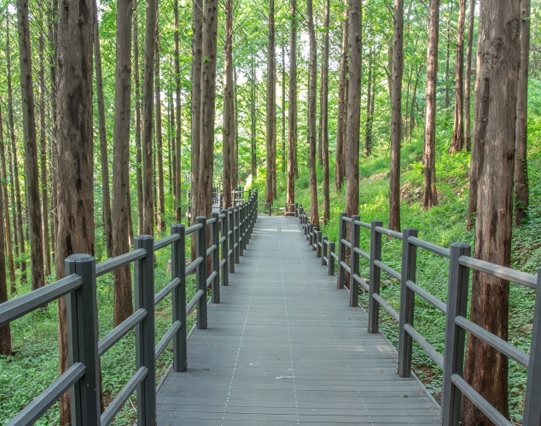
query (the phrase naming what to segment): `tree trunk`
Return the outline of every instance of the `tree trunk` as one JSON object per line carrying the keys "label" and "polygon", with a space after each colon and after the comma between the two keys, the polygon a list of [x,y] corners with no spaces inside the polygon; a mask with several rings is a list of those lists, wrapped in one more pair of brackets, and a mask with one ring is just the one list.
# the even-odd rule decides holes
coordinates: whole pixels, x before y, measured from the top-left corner
{"label": "tree trunk", "polygon": [[346,131],[348,96],[348,43],[349,21],[346,9],[346,17],[343,22],[343,28],[341,54],[341,59],[339,83],[338,106],[338,118],[336,142],[336,157],[335,180],[335,186],[337,193],[341,188],[346,175],[345,166],[345,145]]}
{"label": "tree trunk", "polygon": [[32,69],[32,58],[30,40],[29,16],[28,3],[24,0],[17,0],[17,7],[19,36],[21,87],[24,137],[25,141],[25,177],[27,208],[30,232],[31,270],[31,281],[32,289],[36,289],[45,285],[44,276],[43,243],[42,220],[39,185],[38,160],[38,150],[36,134],[35,112]]}
{"label": "tree trunk", "polygon": [[470,99],[471,89],[472,58],[473,36],[475,17],[475,6],[476,0],[470,0],[468,31],[468,38],[466,52],[466,71],[464,91],[465,92],[464,99],[465,107],[464,116],[465,138],[465,148],[468,152],[472,147],[471,135],[471,103]]}
{"label": "tree trunk", "polygon": [[223,133],[223,207],[227,208],[232,206],[232,191],[234,190],[233,179],[235,136],[234,122],[233,75],[232,37],[233,35],[233,0],[226,0],[226,16],[225,39],[224,78],[224,108]]}
{"label": "tree trunk", "polygon": [[[112,210],[113,256],[118,256],[129,251],[130,245],[130,236],[126,226],[129,222],[130,203],[129,164],[129,152],[131,105],[131,41],[133,5],[132,0],[119,2],[117,9],[116,22],[116,64],[115,87],[115,104],[113,154],[113,199]],[[118,325],[133,313],[130,267],[126,266],[116,270],[114,274],[114,326]]]}
{"label": "tree trunk", "polygon": [[[0,105],[0,177],[1,181],[0,188],[2,192],[1,196],[3,201],[0,205],[0,209],[3,209],[3,219],[5,223],[4,233],[5,237],[5,246],[7,254],[7,263],[9,272],[10,288],[10,292],[12,295],[16,293],[15,268],[13,256],[13,250],[11,238],[11,228],[8,187],[8,179],[6,161],[6,154],[1,107]],[[14,176],[9,176],[12,181]],[[11,191],[13,191],[13,187],[11,187]]]}
{"label": "tree trunk", "polygon": [[389,228],[395,230],[400,230],[400,166],[401,132],[402,128],[401,117],[401,108],[403,61],[403,0],[394,0],[394,23],[393,36],[392,59],[391,82],[391,156],[389,202],[390,200]]}
{"label": "tree trunk", "polygon": [[138,24],[139,18],[137,14],[135,14],[133,25],[133,50],[135,102],[135,109],[134,113],[135,123],[136,166],[136,183],[137,191],[138,233],[141,234],[143,227],[143,194],[142,171],[142,108],[141,101],[140,78],[139,66],[140,62],[140,56],[138,36]]}
{"label": "tree trunk", "polygon": [[[478,175],[476,229],[474,258],[505,266],[510,266],[513,207],[513,188],[515,157],[515,122],[517,85],[520,62],[520,0],[503,1],[487,0],[480,3],[479,23],[478,70],[476,93],[474,137],[478,151],[474,165]],[[464,377],[476,390],[504,416],[508,417],[508,358],[470,334],[468,339]],[[478,272],[473,273],[470,320],[507,341],[508,334],[508,307],[509,286],[507,281]],[[465,425],[489,425],[493,423],[467,399],[464,403],[463,418]]]}
{"label": "tree trunk", "polygon": [[[295,156],[297,141],[297,50],[297,4],[296,0],[290,0],[291,20],[290,36],[289,83],[289,92],[288,96],[289,100],[288,109],[288,149],[287,172],[287,181],[286,204],[295,204]],[[293,212],[293,207],[289,207],[289,212]]]}
{"label": "tree trunk", "polygon": [[[57,168],[58,160],[57,139],[57,98],[53,95],[51,99],[52,137],[50,162],[50,166],[51,196],[50,220],[51,228],[51,244],[52,248],[56,247],[56,237],[58,225],[57,212]],[[51,8],[48,14],[48,34],[50,73],[49,77],[50,81],[51,93],[56,94],[56,89],[57,63],[56,59],[57,55],[57,33],[58,11],[58,0],[51,0]]]}
{"label": "tree trunk", "polygon": [[203,25],[202,54],[203,61],[201,71],[201,97],[200,132],[199,171],[198,175],[199,183],[198,193],[194,195],[194,215],[209,217],[211,213],[212,203],[212,194],[214,147],[214,132],[216,80],[216,53],[218,10],[218,0],[207,0],[205,4]]}
{"label": "tree trunk", "polygon": [[516,134],[515,147],[516,151],[515,164],[515,223],[518,225],[528,217],[529,197],[528,175],[527,152],[527,116],[528,82],[529,58],[530,32],[530,0],[521,0],[520,7],[521,16],[520,33],[520,67],[518,80],[517,97],[516,124]]}
{"label": "tree trunk", "polygon": [[439,0],[431,0],[430,4],[429,19],[429,35],[427,59],[426,105],[424,146],[423,161],[424,183],[423,206],[426,210],[438,204],[437,190],[435,184],[436,180],[435,165],[435,119],[437,106],[436,103],[436,94],[438,63],[439,10],[440,4]]}
{"label": "tree trunk", "polygon": [[[193,14],[192,58],[191,124],[191,200],[192,204],[191,209],[191,220],[194,224],[196,215],[194,212],[197,194],[199,193],[199,162],[201,139],[201,89],[202,58],[203,12],[203,0],[193,0],[192,6]],[[195,244],[192,238],[192,252],[194,252]]]}
{"label": "tree trunk", "polygon": [[372,132],[373,116],[373,105],[375,94],[375,89],[373,81],[373,65],[375,52],[373,48],[371,48],[368,60],[369,61],[368,66],[367,89],[366,119],[365,124],[365,156],[368,157],[370,156],[372,152],[373,136]]}
{"label": "tree trunk", "polygon": [[281,116],[282,132],[281,137],[282,141],[281,158],[281,166],[282,174],[286,174],[286,139],[287,141],[286,131],[286,75],[287,77],[286,68],[285,56],[286,52],[286,45],[285,41],[283,46],[282,44],[282,53],[281,57],[282,61],[282,91]]}
{"label": "tree trunk", "polygon": [[102,214],[104,226],[104,231],[106,242],[107,254],[108,258],[113,256],[113,237],[111,211],[110,189],[109,176],[108,150],[105,113],[104,94],[101,57],[101,51],[99,33],[99,23],[97,17],[97,6],[96,8],[94,39],[94,57],[96,77],[96,88],[98,112],[98,123],[100,147],[100,159],[102,187]]}
{"label": "tree trunk", "polygon": [[450,89],[449,85],[450,77],[450,59],[452,32],[451,22],[451,18],[453,10],[454,3],[451,3],[448,13],[447,20],[446,46],[445,74],[445,87],[444,85],[445,93],[445,109],[449,108],[450,104]]}
{"label": "tree trunk", "polygon": [[250,134],[251,136],[251,165],[252,181],[257,177],[257,159],[256,134],[257,130],[256,125],[257,95],[256,84],[256,71],[255,60],[252,56],[251,67],[251,75],[250,96],[251,118]]}
{"label": "tree trunk", "polygon": [[175,137],[173,143],[175,155],[173,157],[173,166],[175,179],[174,192],[175,205],[174,210],[176,222],[180,223],[182,216],[181,204],[182,198],[182,172],[181,168],[182,142],[182,124],[181,113],[182,109],[181,100],[180,58],[180,32],[179,21],[178,0],[174,0],[175,29],[174,41],[175,45],[175,57],[174,61],[175,67],[175,111],[172,117],[176,117]]}
{"label": "tree trunk", "polygon": [[362,72],[362,5],[360,0],[348,0],[349,28],[348,33],[348,56],[349,60],[348,73],[349,80],[348,89],[348,96],[345,147],[346,197],[346,214],[350,217],[358,214],[359,208],[359,147],[360,125],[360,103]]}
{"label": "tree trunk", "polygon": [[267,204],[271,202],[276,198],[276,76],[275,53],[275,45],[274,0],[269,0],[269,40],[267,58],[267,74],[266,129],[266,146],[267,150],[266,155],[266,196],[265,200]]}
{"label": "tree trunk", "polygon": [[[4,196],[3,183],[0,189],[0,305],[8,300],[7,283],[6,275],[4,241],[5,236],[4,231],[4,220],[7,224],[9,221],[9,217],[5,216],[4,204]],[[0,326],[0,355],[8,356],[12,353],[10,324]],[[0,137],[0,143],[3,148],[3,137]]]}
{"label": "tree trunk", "polygon": [[154,88],[153,86],[154,80],[154,59],[156,43],[157,11],[157,0],[147,0],[146,7],[145,53],[144,61],[143,82],[143,113],[142,158],[143,168],[142,172],[143,194],[143,213],[142,234],[150,235],[154,235],[154,209],[155,205],[154,200],[153,165],[153,99]]}
{"label": "tree trunk", "polygon": [[326,0],[325,5],[324,31],[323,50],[322,76],[321,87],[321,109],[320,113],[321,121],[323,169],[324,174],[323,181],[323,196],[324,200],[323,207],[324,211],[323,216],[323,221],[326,226],[330,219],[330,205],[329,182],[329,142],[328,119],[328,102],[329,80],[328,74],[329,60],[329,48],[330,0]]}
{"label": "tree trunk", "polygon": [[309,144],[310,194],[310,199],[311,221],[315,228],[320,228],[319,217],[317,187],[316,162],[316,146],[317,142],[316,119],[317,91],[317,53],[312,0],[307,0],[308,29],[309,35],[309,73],[308,96],[308,140]]}
{"label": "tree trunk", "polygon": [[[57,135],[58,153],[57,182],[58,222],[55,257],[57,279],[64,277],[64,260],[70,255],[76,253],[94,254],[93,137],[92,112],[92,68],[94,17],[94,0],[87,0],[75,3],[62,0],[59,8],[58,41],[57,106]],[[64,298],[60,298],[58,304],[60,371],[65,371],[68,366],[67,318]],[[69,392],[61,400],[61,412],[60,423],[66,425],[70,423]]]}
{"label": "tree trunk", "polygon": [[164,189],[165,191],[164,176],[163,146],[162,127],[162,115],[161,94],[160,71],[160,58],[158,42],[156,40],[155,65],[155,110],[156,124],[155,137],[157,149],[156,150],[156,157],[157,193],[157,199],[158,203],[157,216],[157,221],[156,219],[158,233],[161,233],[165,227],[165,200]]}
{"label": "tree trunk", "polygon": [[[422,70],[425,67],[423,63],[418,69],[416,73],[416,77],[413,90],[413,94],[412,101],[410,105],[410,116],[409,120],[410,124],[409,135],[411,141],[416,124],[415,115],[415,111],[417,104],[416,98],[415,94],[416,94]],[[372,101],[372,114],[374,106]]]}
{"label": "tree trunk", "polygon": [[466,0],[459,0],[459,15],[457,29],[457,42],[455,92],[455,108],[454,119],[453,136],[450,149],[450,152],[453,153],[464,149],[464,123],[463,119],[464,89],[463,73],[464,63],[464,36],[465,16]]}

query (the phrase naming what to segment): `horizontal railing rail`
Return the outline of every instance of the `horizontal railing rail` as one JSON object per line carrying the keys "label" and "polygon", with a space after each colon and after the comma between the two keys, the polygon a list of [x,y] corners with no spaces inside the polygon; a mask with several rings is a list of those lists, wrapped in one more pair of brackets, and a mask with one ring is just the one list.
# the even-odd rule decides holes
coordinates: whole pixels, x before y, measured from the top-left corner
{"label": "horizontal railing rail", "polygon": [[[541,269],[534,275],[470,257],[471,247],[466,244],[453,244],[447,248],[419,239],[417,230],[409,228],[399,232],[382,227],[382,221],[362,222],[358,216],[348,217],[341,212],[338,243],[331,242],[311,223],[300,205],[297,214],[303,232],[309,244],[327,268],[327,273],[332,276],[336,271],[338,288],[349,287],[350,307],[358,306],[358,292],[360,288],[368,293],[368,332],[379,333],[380,308],[384,308],[398,324],[398,374],[402,377],[410,377],[412,369],[413,341],[418,344],[443,372],[441,411],[442,425],[457,426],[460,422],[462,396],[466,397],[497,425],[511,425],[510,421],[503,416],[463,378],[466,332],[474,336],[528,369],[523,421],[524,426],[538,426],[541,422]],[[474,323],[468,319],[467,310],[470,271],[479,271],[534,290],[536,294],[535,299],[532,336],[529,354]],[[448,260],[448,275],[447,302],[443,301],[423,288],[416,281],[418,248]],[[445,316],[446,326],[443,354],[437,351],[414,326],[414,311],[417,296]],[[382,260],[382,235],[402,242],[400,272]],[[380,293],[382,271],[400,283],[400,300],[398,311]],[[360,232],[364,229],[369,231],[370,252],[360,249]],[[369,270],[368,277],[361,277],[360,270],[360,261],[368,261]]]}
{"label": "horizontal railing rail", "polygon": [[[189,227],[180,224],[171,226],[171,235],[156,241],[150,236],[143,235],[135,238],[134,250],[97,264],[92,256],[85,254],[74,254],[65,260],[65,278],[0,305],[0,326],[7,324],[62,297],[66,298],[69,321],[67,325],[70,363],[69,368],[10,421],[8,425],[26,425],[37,421],[67,390],[71,391],[72,425],[109,425],[137,389],[137,422],[141,425],[154,425],[156,417],[156,360],[173,341],[173,370],[180,372],[187,370],[187,315],[197,308],[197,328],[207,329],[207,290],[210,289],[212,303],[220,303],[220,284],[229,285],[229,273],[234,272],[234,264],[240,262],[240,256],[248,243],[257,218],[258,195],[256,190],[247,202],[212,214],[212,218],[196,217],[196,223]],[[98,341],[98,317],[96,287],[96,278],[133,264],[134,270],[134,285],[136,305],[133,314]],[[101,414],[100,399],[99,358],[109,350],[121,339],[135,329],[136,339],[136,371]],[[159,292],[155,294],[154,252],[171,246],[171,279]],[[172,323],[159,342],[155,344],[155,309],[168,295],[172,296]],[[186,301],[186,281],[191,272],[196,274],[195,294],[190,301]],[[196,258],[187,265],[186,238],[190,234],[195,240]],[[207,232],[211,243],[207,245]],[[207,273],[207,260],[211,270]]]}

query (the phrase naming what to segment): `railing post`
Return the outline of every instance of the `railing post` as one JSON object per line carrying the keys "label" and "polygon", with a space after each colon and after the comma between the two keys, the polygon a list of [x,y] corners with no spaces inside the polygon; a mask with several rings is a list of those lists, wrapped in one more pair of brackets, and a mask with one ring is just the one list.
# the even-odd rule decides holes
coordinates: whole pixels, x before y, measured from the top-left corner
{"label": "railing post", "polygon": [[322,231],[318,230],[315,230],[314,233],[315,244],[316,256],[317,258],[321,257],[322,252],[322,248],[320,245],[322,242]]}
{"label": "railing post", "polygon": [[229,224],[228,209],[222,209],[221,212],[224,216],[221,220],[221,233],[224,240],[221,250],[221,259],[225,262],[223,266],[222,273],[222,286],[228,286],[229,282],[229,258],[228,254],[229,250]]}
{"label": "railing post", "polygon": [[186,312],[186,252],[185,243],[186,239],[185,232],[185,226],[182,224],[174,224],[171,228],[172,234],[179,234],[179,239],[172,244],[172,279],[179,278],[180,284],[173,290],[172,299],[173,322],[179,321],[181,325],[180,329],[175,335],[173,341],[173,368],[175,372],[182,372],[187,370],[187,335]]}
{"label": "railing post", "polygon": [[459,257],[464,256],[469,256],[472,248],[467,244],[453,243],[450,248],[449,275],[445,344],[441,409],[442,417],[442,425],[449,426],[456,426],[460,425],[461,409],[461,393],[452,382],[453,374],[462,374],[465,348],[465,331],[454,323],[457,316],[467,316],[467,309],[469,278],[469,269],[459,264]]}
{"label": "railing post", "polygon": [[240,263],[240,219],[239,221],[240,215],[240,211],[238,206],[236,206],[234,210],[234,216],[235,228],[234,226],[235,240],[234,250],[235,256],[235,263],[238,264]]}
{"label": "railing post", "polygon": [[299,204],[297,203],[295,203],[295,217],[298,218],[299,216]]}
{"label": "railing post", "polygon": [[311,223],[309,223],[308,228],[308,233],[307,237],[308,243],[314,251],[313,245],[313,243],[314,237],[313,239],[314,225]]}
{"label": "railing post", "polygon": [[358,307],[358,292],[359,294],[358,284],[355,279],[355,275],[359,276],[359,256],[357,252],[356,254],[355,248],[358,248],[359,244],[359,237],[360,225],[356,223],[361,218],[357,215],[353,215],[351,223],[351,242],[350,265],[350,278],[349,282],[350,296],[350,307]]}
{"label": "railing post", "polygon": [[239,252],[239,256],[243,256],[244,254],[244,223],[245,225],[244,219],[244,215],[245,205],[244,203],[240,205],[239,212],[239,226],[238,224],[239,230],[239,237],[238,242]]}
{"label": "railing post", "polygon": [[145,318],[135,327],[136,337],[136,368],[146,367],[149,372],[138,388],[138,424],[145,425],[154,425],[156,420],[156,392],[155,349],[155,325],[154,284],[154,240],[152,236],[142,235],[135,238],[135,249],[144,249],[146,253],[145,257],[136,261],[134,266],[135,276],[135,309],[145,309],[147,313]]}
{"label": "railing post", "polygon": [[324,236],[320,237],[321,247],[319,248],[320,252],[318,257],[321,257],[321,265],[326,265],[325,258],[327,258],[327,260],[329,256],[328,251],[328,237]]}
{"label": "railing post", "polygon": [[82,277],[83,283],[79,289],[66,296],[68,333],[68,362],[70,366],[77,362],[85,365],[86,369],[85,373],[79,381],[74,384],[71,391],[71,401],[72,423],[76,425],[93,425],[100,424],[100,389],[98,364],[99,360],[98,349],[98,328],[97,317],[95,260],[92,256],[85,254],[74,254],[65,259],[65,271],[66,275],[76,274]]}
{"label": "railing post", "polygon": [[241,255],[244,255],[244,250],[246,250],[247,245],[248,231],[247,233],[248,225],[248,213],[247,215],[248,209],[248,204],[244,203],[241,210],[241,214],[242,226],[241,230],[242,246],[242,250]]}
{"label": "railing post", "polygon": [[334,267],[335,263],[334,262],[334,258],[332,255],[335,251],[335,245],[334,241],[329,243],[328,256],[328,275],[332,276],[333,274],[334,276]]}
{"label": "railing post", "polygon": [[343,262],[345,262],[345,248],[341,240],[345,240],[347,237],[347,230],[345,222],[342,218],[346,217],[346,213],[341,213],[340,216],[339,229],[338,252],[338,267],[337,284],[337,288],[343,289],[345,284],[345,272],[341,264]]}
{"label": "railing post", "polygon": [[368,310],[368,333],[379,333],[379,316],[380,304],[373,298],[374,294],[379,294],[381,283],[381,269],[375,265],[375,261],[381,261],[382,243],[382,235],[376,231],[376,227],[382,227],[382,221],[371,221],[371,228],[370,251],[369,291]]}
{"label": "railing post", "polygon": [[212,237],[212,244],[216,247],[212,254],[211,260],[212,270],[216,274],[212,282],[212,302],[217,304],[220,303],[220,263],[219,252],[220,248],[219,239],[219,234],[220,216],[218,212],[213,212],[212,216],[215,220],[211,227]]}
{"label": "railing post", "polygon": [[229,256],[228,259],[229,273],[235,273],[235,232],[234,228],[235,224],[235,220],[234,207],[227,208],[228,233],[228,240],[229,238],[228,247],[229,251],[228,252]]}
{"label": "railing post", "polygon": [[539,268],[537,276],[536,297],[535,302],[533,322],[532,339],[530,353],[530,359],[528,369],[528,375],[524,411],[523,426],[538,426],[541,422],[541,323],[541,268]]}
{"label": "railing post", "polygon": [[406,324],[413,325],[414,313],[415,293],[407,286],[407,282],[411,281],[415,282],[416,276],[416,246],[409,243],[409,236],[417,237],[418,231],[415,229],[408,228],[403,230],[402,257],[401,280],[401,290],[399,320],[398,353],[398,373],[400,377],[410,377],[411,373],[411,364],[413,339],[405,329]]}
{"label": "railing post", "polygon": [[206,218],[202,216],[198,216],[196,219],[196,223],[201,224],[202,228],[197,231],[197,242],[196,249],[198,258],[202,258],[202,262],[197,266],[196,285],[197,291],[204,291],[198,302],[197,315],[197,329],[207,329],[207,260],[206,252],[207,248],[206,229]]}

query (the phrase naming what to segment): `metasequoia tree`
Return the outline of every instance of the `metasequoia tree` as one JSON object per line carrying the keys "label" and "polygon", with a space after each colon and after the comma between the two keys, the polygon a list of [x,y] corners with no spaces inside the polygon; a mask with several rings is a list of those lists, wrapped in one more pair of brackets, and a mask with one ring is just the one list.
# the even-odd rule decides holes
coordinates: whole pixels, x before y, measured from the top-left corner
{"label": "metasequoia tree", "polygon": [[346,214],[350,217],[358,214],[359,208],[359,146],[360,124],[360,101],[362,72],[362,6],[360,0],[348,0],[348,16],[349,21],[348,40],[348,57],[349,61],[348,68],[348,96],[346,129],[345,142],[345,161],[346,183]]}
{"label": "metasequoia tree", "polygon": [[475,18],[475,6],[476,0],[470,0],[468,23],[468,36],[466,50],[466,68],[464,86],[464,114],[465,150],[470,151],[472,143],[471,138],[471,103],[470,99],[471,91],[472,56],[473,34]]}
{"label": "metasequoia tree", "polygon": [[[131,106],[131,40],[133,5],[132,0],[118,2],[116,18],[116,51],[115,104],[113,145],[113,202],[112,206],[113,256],[118,256],[129,251],[130,245],[130,236],[126,229],[126,225],[129,221],[130,199],[129,168],[129,151]],[[130,266],[126,266],[115,270],[114,275],[114,326],[118,325],[133,313]]]}
{"label": "metasequoia tree", "polygon": [[224,78],[224,98],[223,141],[223,207],[227,208],[232,206],[232,191],[234,190],[233,181],[233,168],[235,145],[235,119],[234,108],[235,106],[233,97],[234,93],[233,68],[233,48],[232,44],[233,34],[233,0],[226,0],[226,16],[225,39]]}
{"label": "metasequoia tree", "polygon": [[164,178],[163,142],[162,129],[162,115],[161,92],[160,67],[160,55],[158,42],[156,40],[155,63],[155,117],[156,121],[155,128],[156,156],[156,166],[157,184],[156,188],[158,205],[156,219],[157,229],[160,234],[165,227],[165,197],[164,193],[165,189]]}
{"label": "metasequoia tree", "polygon": [[[4,208],[4,184],[0,182],[0,305],[8,300],[7,283],[4,241],[5,237],[4,228],[4,222],[9,222],[9,220],[5,220],[7,211]],[[12,351],[11,342],[10,324],[0,326],[0,355],[10,355]],[[0,131],[0,144],[3,148],[3,136]],[[2,125],[0,120],[0,130]]]}
{"label": "metasequoia tree", "polygon": [[323,180],[323,206],[324,208],[323,219],[324,225],[328,223],[330,219],[329,169],[329,142],[328,119],[328,102],[329,80],[328,72],[329,62],[329,36],[330,14],[330,0],[326,0],[325,5],[324,30],[323,47],[322,72],[321,89],[321,106],[320,111],[321,131],[321,144],[323,168],[324,175]]}
{"label": "metasequoia tree", "polygon": [[267,84],[266,117],[266,174],[266,194],[265,203],[271,203],[276,197],[276,86],[275,44],[275,35],[274,0],[269,0],[269,38],[267,56]]}
{"label": "metasequoia tree", "polygon": [[438,45],[439,23],[439,10],[440,4],[439,0],[431,0],[429,12],[429,35],[427,55],[426,97],[425,127],[423,161],[424,182],[423,207],[426,209],[438,204],[437,192],[435,184],[436,179],[435,166],[435,133],[436,99],[437,72],[438,70]]}
{"label": "metasequoia tree", "polygon": [[146,0],[146,15],[145,46],[143,80],[143,109],[142,120],[143,124],[142,145],[142,158],[143,216],[142,228],[140,232],[147,235],[153,235],[154,231],[154,204],[153,157],[153,144],[152,136],[153,132],[154,74],[154,59],[156,43],[157,7],[157,0]]}
{"label": "metasequoia tree", "polygon": [[529,195],[527,157],[527,106],[529,57],[530,35],[530,0],[521,0],[520,7],[521,18],[520,29],[520,65],[518,81],[517,94],[516,125],[515,147],[516,151],[515,166],[515,224],[519,224],[528,217]]}
{"label": "metasequoia tree", "polygon": [[348,43],[349,23],[348,12],[346,7],[345,18],[342,24],[342,37],[341,58],[339,84],[338,103],[338,120],[336,142],[336,151],[335,184],[336,191],[340,190],[346,175],[345,166],[345,146],[348,96]]}
{"label": "metasequoia tree", "polygon": [[[196,201],[196,194],[198,194],[199,180],[200,135],[201,127],[201,80],[202,58],[203,4],[203,0],[193,0],[192,7],[192,14],[193,18],[192,29],[193,33],[192,38],[192,63],[191,78],[192,82],[191,101],[191,198],[192,202],[191,213],[191,219],[194,223],[196,215],[194,212]],[[195,247],[193,239],[192,240],[192,248]],[[193,249],[191,253],[195,253]]]}
{"label": "metasequoia tree", "polygon": [[174,11],[175,29],[174,36],[175,52],[174,56],[175,78],[175,110],[172,116],[176,125],[175,128],[175,136],[173,146],[173,156],[174,196],[175,204],[174,209],[175,217],[175,221],[180,223],[182,214],[181,209],[182,188],[181,179],[181,144],[182,140],[181,103],[181,90],[180,67],[180,30],[179,19],[178,0],[174,0]]}
{"label": "metasequoia tree", "polygon": [[194,202],[194,216],[203,216],[207,217],[211,215],[214,147],[214,129],[216,86],[216,50],[217,36],[218,0],[206,0],[204,5],[203,22],[202,49],[201,84],[200,142],[198,177],[198,192],[192,195]]}
{"label": "metasequoia tree", "polygon": [[257,96],[256,79],[256,67],[254,55],[252,53],[251,60],[250,89],[250,113],[251,117],[250,124],[250,142],[251,174],[253,179],[255,179],[257,175],[256,141],[257,126],[256,125]]}
{"label": "metasequoia tree", "polygon": [[[515,121],[518,77],[520,61],[520,0],[511,0],[503,2],[496,0],[486,0],[480,3],[479,22],[478,62],[476,93],[474,137],[477,154],[472,165],[476,170],[478,178],[477,192],[477,210],[475,228],[475,258],[506,266],[510,266],[513,207],[513,189],[515,158]],[[464,377],[477,391],[504,415],[508,417],[508,361],[507,357],[470,334],[468,341]],[[508,335],[509,285],[507,281],[476,271],[473,275],[470,318],[474,323],[506,340]],[[464,404],[463,419],[465,425],[492,425],[491,421],[467,399]]]}
{"label": "metasequoia tree", "polygon": [[17,0],[17,9],[19,36],[21,86],[25,156],[25,176],[27,211],[29,225],[31,260],[31,281],[32,289],[36,289],[45,285],[44,275],[42,216],[40,198],[38,164],[38,152],[36,130],[31,49],[30,40],[29,15],[28,2],[24,0]]}
{"label": "metasequoia tree", "polygon": [[464,110],[463,106],[464,102],[464,83],[463,79],[464,69],[464,33],[466,6],[466,0],[459,0],[459,13],[457,29],[456,63],[455,92],[455,107],[454,118],[453,135],[450,148],[451,153],[464,149],[464,123],[463,116]]}
{"label": "metasequoia tree", "polygon": [[366,115],[365,128],[365,156],[369,157],[372,153],[373,137],[372,131],[375,101],[375,82],[374,61],[375,51],[373,47],[371,47],[368,59],[368,74],[367,78],[368,82],[367,87]]}
{"label": "metasequoia tree", "polygon": [[391,74],[391,83],[390,87],[391,97],[391,152],[390,181],[389,200],[390,204],[389,221],[389,228],[395,230],[400,230],[400,159],[402,123],[401,112],[402,85],[403,63],[403,19],[404,15],[403,4],[403,0],[394,0],[394,7],[393,22],[394,20],[393,34]]}
{"label": "metasequoia tree", "polygon": [[[92,99],[92,63],[94,20],[93,0],[74,2],[62,0],[59,8],[57,52],[57,126],[58,161],[57,166],[57,199],[58,221],[55,256],[57,280],[64,276],[64,260],[70,255],[76,253],[94,254],[93,134],[92,117],[93,110]],[[58,300],[60,371],[68,369],[67,318],[64,297]],[[65,394],[61,401],[61,424],[65,425],[70,424],[69,394]]]}
{"label": "metasequoia tree", "polygon": [[309,171],[310,197],[311,221],[314,226],[319,228],[319,218],[317,188],[316,163],[316,142],[317,144],[316,119],[317,91],[317,53],[312,0],[307,0],[307,11],[309,39],[309,71],[308,94],[308,132],[309,154]]}
{"label": "metasequoia tree", "polygon": [[[290,35],[289,84],[288,124],[288,149],[287,172],[287,186],[286,203],[291,204],[295,203],[295,156],[297,141],[297,53],[297,5],[296,0],[290,0],[291,17],[290,20],[291,24]],[[291,207],[289,211],[293,211]]]}

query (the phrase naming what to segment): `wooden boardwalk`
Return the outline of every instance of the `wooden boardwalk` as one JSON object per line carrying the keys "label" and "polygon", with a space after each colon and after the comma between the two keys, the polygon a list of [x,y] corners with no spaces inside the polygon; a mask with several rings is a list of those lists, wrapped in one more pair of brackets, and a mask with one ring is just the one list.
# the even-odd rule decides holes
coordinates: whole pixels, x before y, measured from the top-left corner
{"label": "wooden boardwalk", "polygon": [[297,424],[332,425],[345,424],[366,425],[439,424],[439,409],[416,379],[402,379],[397,376],[397,355],[383,336],[367,334],[367,317],[360,308],[349,308],[346,290],[336,290],[336,278],[328,276],[306,241],[295,218],[260,216],[251,240],[227,287],[222,287],[221,304],[209,304],[208,330],[195,330],[188,342],[188,371],[183,373],[169,372],[158,392],[158,425],[293,425]]}

